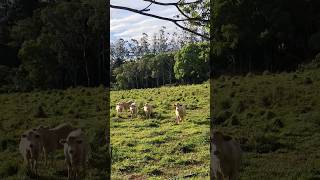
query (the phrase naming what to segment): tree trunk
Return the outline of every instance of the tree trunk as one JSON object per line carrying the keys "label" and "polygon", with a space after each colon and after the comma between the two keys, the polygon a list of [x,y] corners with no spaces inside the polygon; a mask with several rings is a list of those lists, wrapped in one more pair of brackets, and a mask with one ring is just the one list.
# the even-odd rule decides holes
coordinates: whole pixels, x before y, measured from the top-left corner
{"label": "tree trunk", "polygon": [[159,87],[159,76],[157,76],[157,87]]}
{"label": "tree trunk", "polygon": [[90,87],[90,78],[89,74],[88,63],[86,57],[86,50],[87,38],[84,34],[84,39],[83,54],[83,59],[85,63],[85,68],[87,79],[87,86]]}
{"label": "tree trunk", "polygon": [[163,82],[162,84],[164,87],[165,83],[165,78],[164,71],[163,69],[162,76],[162,80]]}

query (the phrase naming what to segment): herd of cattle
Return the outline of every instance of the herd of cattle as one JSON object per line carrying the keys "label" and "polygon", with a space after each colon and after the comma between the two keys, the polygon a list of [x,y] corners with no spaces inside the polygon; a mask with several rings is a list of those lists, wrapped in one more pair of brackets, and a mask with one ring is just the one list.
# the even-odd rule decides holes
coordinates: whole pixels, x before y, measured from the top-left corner
{"label": "herd of cattle", "polygon": [[[131,115],[131,119],[135,117],[137,117],[138,111],[139,113],[139,108],[138,108],[136,103],[132,101],[127,101],[129,102],[118,102],[116,105],[116,111],[118,116],[123,112],[129,109]],[[186,107],[183,105],[179,103],[175,103],[177,104],[174,104],[175,108],[176,120],[177,123],[179,123],[185,118],[186,114]],[[152,105],[148,103],[145,103],[142,109],[143,109],[146,118],[151,118],[152,112],[153,114],[154,109]]]}
{"label": "herd of cattle", "polygon": [[[42,154],[46,166],[48,162],[48,156],[53,154],[57,149],[64,149],[65,161],[68,171],[68,179],[80,177],[80,172],[85,173],[86,164],[88,160],[89,145],[86,140],[84,132],[80,129],[76,129],[67,123],[64,123],[52,128],[41,126],[25,131],[21,136],[19,149],[28,167],[33,173],[37,174],[37,166],[39,158]],[[220,132],[216,131],[211,131],[211,142],[210,146],[211,158],[211,179],[224,179],[235,180],[239,178],[239,173],[242,151],[238,142],[233,139],[229,136],[224,135]],[[130,101],[128,102],[123,102],[117,103],[116,108],[117,113],[120,113],[128,109],[130,110],[131,118],[137,117],[138,109],[135,102]],[[186,107],[176,102],[175,107],[176,119],[177,123],[180,123],[186,115]],[[150,118],[153,111],[153,105],[146,103],[143,108],[144,111],[147,118]],[[83,167],[82,171],[79,170]]]}
{"label": "herd of cattle", "polygon": [[[43,155],[43,158],[46,165],[48,164],[48,156],[51,155],[52,156],[57,149],[64,149],[65,161],[68,171],[68,179],[75,179],[80,176],[80,172],[85,172],[85,168],[88,158],[89,145],[86,140],[85,134],[81,129],[77,129],[73,127],[68,123],[64,123],[53,128],[45,127],[41,125],[35,128],[30,129],[26,131],[22,134],[20,139],[19,150],[23,157],[28,169],[36,175],[38,174],[37,169],[37,165],[39,161],[41,155]],[[80,168],[83,168],[83,171],[80,171]],[[54,159],[51,159],[52,164]]]}
{"label": "herd of cattle", "polygon": [[[211,179],[215,179],[222,180],[224,179],[235,180],[239,178],[239,173],[241,158],[242,151],[240,147],[240,144],[229,136],[227,136],[218,131],[212,131],[211,136],[211,146],[210,144],[211,152]],[[136,103],[132,101],[126,102],[118,102],[116,105],[116,110],[118,115],[124,111],[129,110],[132,118],[137,117],[138,112],[139,110]],[[176,122],[179,123],[185,118],[186,114],[186,110],[185,106],[179,103],[174,104],[175,108]],[[153,111],[153,106],[147,102],[142,108],[145,114],[145,118],[150,118]]]}

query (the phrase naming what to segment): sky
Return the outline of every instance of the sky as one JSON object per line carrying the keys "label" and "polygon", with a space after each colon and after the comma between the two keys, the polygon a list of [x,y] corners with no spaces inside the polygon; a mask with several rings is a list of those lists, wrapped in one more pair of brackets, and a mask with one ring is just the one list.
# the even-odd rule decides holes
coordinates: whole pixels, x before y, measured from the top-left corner
{"label": "sky", "polygon": [[[120,10],[111,8],[110,34],[111,42],[112,42],[120,38],[125,38],[123,39],[129,40],[133,38],[136,39],[140,39],[143,32],[148,33],[150,40],[154,33],[158,33],[159,29],[163,26],[167,26],[166,32],[171,33],[176,32],[181,30],[175,26],[172,22],[161,20],[155,18],[149,17],[123,10]],[[173,18],[173,16],[179,14],[178,10],[173,6],[159,6],[154,4],[150,6],[150,11],[147,13],[150,13],[166,17]],[[112,5],[124,6],[137,9],[143,9],[151,3],[147,3],[142,0],[111,0]],[[175,2],[178,0],[162,0],[159,2]]]}

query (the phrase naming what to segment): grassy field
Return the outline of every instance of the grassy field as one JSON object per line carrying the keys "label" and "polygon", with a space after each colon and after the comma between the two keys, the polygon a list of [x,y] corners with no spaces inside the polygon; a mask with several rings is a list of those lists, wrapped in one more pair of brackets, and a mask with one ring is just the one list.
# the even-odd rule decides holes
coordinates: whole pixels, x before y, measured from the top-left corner
{"label": "grassy field", "polygon": [[213,86],[214,111],[213,116],[216,122],[214,126],[218,129],[237,138],[241,143],[242,149],[244,150],[243,163],[241,169],[241,179],[309,179],[320,179],[320,74],[320,69],[312,69],[293,73],[283,73],[274,75],[266,72],[262,75],[257,75],[249,74],[244,77],[222,77],[214,81]]}
{"label": "grassy field", "polygon": [[[105,179],[106,175],[106,151],[107,147],[105,141],[105,131],[107,111],[106,106],[107,100],[106,89],[102,88],[82,88],[70,89],[63,91],[54,90],[28,93],[2,94],[0,96],[0,170],[0,179],[28,179],[26,171],[22,164],[23,158],[18,151],[18,147],[21,133],[28,129],[42,124],[52,127],[64,122],[68,122],[76,126],[84,129],[91,147],[92,152],[86,179]],[[63,151],[61,150],[55,154],[56,166],[45,166],[40,161],[40,179],[66,179],[67,175],[67,171],[64,162],[64,158]]]}
{"label": "grassy field", "polygon": [[[118,91],[111,91],[111,141],[113,150],[112,179],[135,179],[139,178],[146,179],[183,179],[187,178],[196,179],[209,179],[209,104],[209,84],[204,84],[200,85],[195,85],[172,87],[165,87],[153,89]],[[128,112],[117,117],[115,110],[115,104],[120,101],[126,101],[134,99],[139,106],[139,116],[131,120]],[[175,124],[174,102],[180,102],[187,106],[187,119],[180,124]],[[152,119],[145,119],[141,108],[145,102],[151,103],[154,107],[154,112]]]}
{"label": "grassy field", "polygon": [[[225,76],[213,81],[213,92],[215,127],[238,139],[244,152],[243,161],[240,174],[242,179],[320,179],[320,69],[312,69],[293,73],[253,75],[229,77]],[[186,179],[209,179],[209,84],[204,84],[139,90],[111,91],[111,118],[112,168],[112,179]],[[106,161],[105,128],[107,111],[106,106],[107,100],[105,88],[78,88],[62,91],[54,90],[28,93],[0,94],[0,179],[21,179],[25,174],[25,170],[22,166],[22,157],[18,151],[19,135],[25,130],[42,124],[52,126],[65,122],[69,122],[78,127],[84,128],[93,151],[88,172],[86,179],[104,179],[105,175]],[[55,156],[57,167],[40,166],[40,173],[41,179],[62,179],[67,175],[62,151],[58,151]],[[135,100],[140,108],[139,117],[131,120],[128,111],[117,118],[115,111],[116,101]],[[187,105],[187,120],[178,125],[175,123],[174,102],[180,102]],[[142,112],[141,107],[145,102],[149,102],[155,106],[155,112],[152,119],[145,119]]]}

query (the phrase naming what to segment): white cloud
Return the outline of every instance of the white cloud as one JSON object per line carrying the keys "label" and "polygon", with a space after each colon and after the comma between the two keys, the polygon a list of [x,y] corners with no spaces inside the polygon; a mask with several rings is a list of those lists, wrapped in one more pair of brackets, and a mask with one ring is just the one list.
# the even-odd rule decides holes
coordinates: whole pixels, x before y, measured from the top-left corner
{"label": "white cloud", "polygon": [[[111,9],[111,16],[110,29],[111,41],[119,38],[123,38],[128,40],[132,38],[139,39],[142,35],[143,32],[147,33],[151,38],[154,33],[157,33],[162,26],[167,26],[167,32],[172,33],[176,31],[176,27],[173,23],[166,21],[157,19],[126,11],[122,10],[115,9]],[[175,7],[171,7],[167,6],[165,7],[153,5],[150,7],[151,11],[147,13],[155,14],[161,16],[168,17],[172,18],[175,15],[180,14]],[[111,4],[139,9],[143,9],[146,5],[150,4],[140,0],[111,0]],[[165,0],[164,2],[172,2],[172,0]]]}

